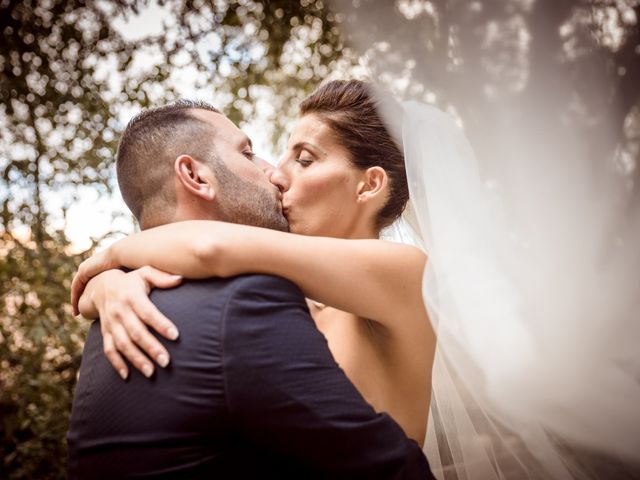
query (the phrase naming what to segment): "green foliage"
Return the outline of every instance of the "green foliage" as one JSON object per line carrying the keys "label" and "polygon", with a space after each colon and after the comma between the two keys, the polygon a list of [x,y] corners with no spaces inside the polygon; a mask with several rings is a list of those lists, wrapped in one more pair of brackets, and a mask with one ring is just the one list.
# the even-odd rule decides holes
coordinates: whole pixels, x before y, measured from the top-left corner
{"label": "green foliage", "polygon": [[0,433],[0,450],[3,462],[0,466],[0,477],[5,478],[64,478],[65,439],[68,419],[68,412],[87,323],[71,316],[68,301],[68,290],[71,276],[76,268],[75,260],[66,255],[67,242],[63,235],[46,235],[40,246],[31,243],[22,244],[4,234],[2,255],[6,255],[0,265],[0,281],[3,297],[0,313]]}

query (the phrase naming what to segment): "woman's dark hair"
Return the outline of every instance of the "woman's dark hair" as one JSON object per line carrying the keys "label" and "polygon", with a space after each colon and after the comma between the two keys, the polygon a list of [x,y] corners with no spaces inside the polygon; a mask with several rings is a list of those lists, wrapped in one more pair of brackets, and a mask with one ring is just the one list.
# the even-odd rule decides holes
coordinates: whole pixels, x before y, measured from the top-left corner
{"label": "woman's dark hair", "polygon": [[380,229],[389,225],[401,215],[409,198],[409,194],[403,154],[384,122],[379,111],[380,106],[366,82],[354,80],[347,81],[331,81],[322,85],[300,104],[300,115],[313,114],[317,116],[329,126],[342,146],[349,150],[351,162],[358,168],[363,170],[375,166],[383,168],[388,175],[389,195],[385,204],[378,214],[376,227]]}

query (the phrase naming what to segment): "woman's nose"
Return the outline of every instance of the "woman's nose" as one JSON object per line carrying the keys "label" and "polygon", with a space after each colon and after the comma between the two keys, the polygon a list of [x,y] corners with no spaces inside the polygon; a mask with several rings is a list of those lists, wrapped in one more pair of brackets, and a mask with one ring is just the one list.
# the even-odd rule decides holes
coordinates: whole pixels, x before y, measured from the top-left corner
{"label": "woman's nose", "polygon": [[283,169],[282,169],[280,165],[272,170],[271,174],[269,178],[272,184],[279,188],[280,192],[286,192],[289,188],[289,181],[288,177]]}

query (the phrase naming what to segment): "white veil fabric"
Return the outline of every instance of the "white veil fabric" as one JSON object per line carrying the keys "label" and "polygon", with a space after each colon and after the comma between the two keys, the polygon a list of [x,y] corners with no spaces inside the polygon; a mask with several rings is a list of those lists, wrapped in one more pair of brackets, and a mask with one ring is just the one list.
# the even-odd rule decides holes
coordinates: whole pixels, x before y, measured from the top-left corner
{"label": "white veil fabric", "polygon": [[[602,212],[563,224],[547,211],[548,203],[540,200],[540,212],[519,211],[520,204],[483,177],[471,146],[453,117],[433,107],[416,102],[404,102],[403,106],[402,137],[411,201],[402,219],[387,230],[382,237],[423,247],[429,258],[423,282],[423,298],[438,338],[433,377],[433,393],[425,452],[438,479],[541,478],[611,478],[614,467],[632,479],[631,469],[640,464],[640,365],[637,284],[630,263],[637,263],[637,247],[611,244],[603,225],[613,214],[614,203],[604,201],[593,191],[583,206],[599,204]],[[571,208],[562,202],[563,192],[545,192],[556,209]],[[538,195],[536,178],[532,178],[530,195]],[[532,231],[543,233],[530,237]]]}

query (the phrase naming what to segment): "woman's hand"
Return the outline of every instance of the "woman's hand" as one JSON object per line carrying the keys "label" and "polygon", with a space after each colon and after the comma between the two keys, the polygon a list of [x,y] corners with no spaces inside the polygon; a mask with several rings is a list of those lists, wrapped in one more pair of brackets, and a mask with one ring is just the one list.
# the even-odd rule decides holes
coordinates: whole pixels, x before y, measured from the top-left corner
{"label": "woman's hand", "polygon": [[[181,275],[193,279],[217,276],[230,276],[244,273],[244,258],[252,248],[252,241],[239,245],[238,239],[243,237],[250,231],[257,236],[263,229],[214,221],[193,220],[171,223],[141,231],[119,240],[106,249],[93,255],[82,262],[71,286],[73,313],[78,314],[78,301],[88,282],[91,278],[107,270],[123,267],[134,269],[149,265],[156,267],[163,271]],[[232,258],[230,262],[225,262],[226,256],[221,252],[230,244],[239,260]],[[246,262],[250,267],[254,263]]]}
{"label": "woman's hand", "polygon": [[152,358],[163,368],[169,364],[169,353],[149,330],[147,326],[152,328],[170,340],[175,340],[178,336],[178,331],[174,324],[158,310],[148,297],[152,288],[171,288],[181,284],[182,276],[168,274],[152,267],[146,266],[128,273],[117,270],[110,270],[99,275],[90,281],[91,298],[85,300],[84,295],[80,303],[81,309],[88,308],[85,302],[91,302],[99,314],[104,352],[110,362],[122,378],[126,379],[129,372],[123,356],[147,377],[153,375],[154,367],[147,355]]}

